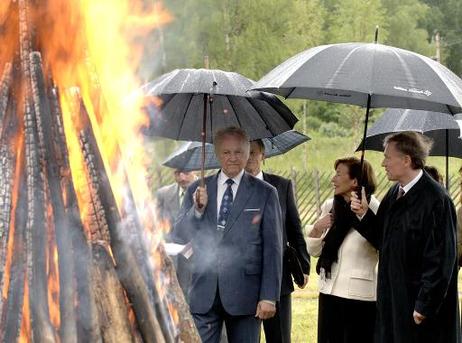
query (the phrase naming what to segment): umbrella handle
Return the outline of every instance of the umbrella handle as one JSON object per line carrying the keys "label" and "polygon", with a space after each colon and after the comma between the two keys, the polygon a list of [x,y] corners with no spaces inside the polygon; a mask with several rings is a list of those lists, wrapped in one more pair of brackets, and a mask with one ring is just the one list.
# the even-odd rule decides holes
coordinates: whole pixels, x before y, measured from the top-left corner
{"label": "umbrella handle", "polygon": [[364,165],[365,149],[367,134],[368,123],[369,119],[369,115],[371,103],[371,96],[369,93],[368,95],[366,113],[364,127],[363,138],[361,148],[360,168],[360,172],[359,183],[357,193],[359,199],[361,199],[361,188],[363,184],[363,171]]}
{"label": "umbrella handle", "polygon": [[[203,187],[205,186],[205,153],[206,133],[207,111],[207,104],[209,99],[209,95],[204,93],[203,98],[203,120],[201,132],[201,139],[202,143],[201,150],[201,159],[200,180],[200,186]],[[199,200],[198,196],[196,196],[196,200],[198,208],[201,210],[204,205],[203,204],[199,202]]]}

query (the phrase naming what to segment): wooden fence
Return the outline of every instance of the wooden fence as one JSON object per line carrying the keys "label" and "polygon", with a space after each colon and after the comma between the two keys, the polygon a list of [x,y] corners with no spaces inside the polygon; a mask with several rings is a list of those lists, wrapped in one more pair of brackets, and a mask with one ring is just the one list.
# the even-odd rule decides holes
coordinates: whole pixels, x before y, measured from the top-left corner
{"label": "wooden fence", "polygon": [[[294,186],[300,215],[303,225],[312,224],[318,217],[320,213],[320,208],[324,201],[333,195],[333,189],[330,181],[334,172],[324,172],[317,170],[299,171],[294,169],[290,170],[281,171],[273,169],[266,171],[291,179]],[[460,177],[457,173],[450,176],[450,194],[457,208],[461,205],[460,199],[461,193]],[[376,197],[381,200],[392,184],[387,178],[384,172],[376,173],[377,183]],[[152,185],[164,185],[173,182],[173,178],[171,170],[163,169],[153,173]],[[214,172],[212,170],[209,174]]]}

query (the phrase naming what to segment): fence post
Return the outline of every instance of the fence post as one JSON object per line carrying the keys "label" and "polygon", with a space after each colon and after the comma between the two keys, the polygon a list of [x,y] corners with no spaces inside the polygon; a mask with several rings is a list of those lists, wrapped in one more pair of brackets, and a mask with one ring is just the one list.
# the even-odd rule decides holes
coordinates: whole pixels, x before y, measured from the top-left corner
{"label": "fence post", "polygon": [[297,195],[297,172],[293,166],[291,168],[291,176],[290,176],[292,183],[293,187],[293,191],[298,204]]}
{"label": "fence post", "polygon": [[316,205],[316,210],[317,216],[316,218],[318,219],[321,213],[320,210],[321,206],[320,191],[320,178],[319,171],[316,167],[313,172],[314,176],[315,189]]}

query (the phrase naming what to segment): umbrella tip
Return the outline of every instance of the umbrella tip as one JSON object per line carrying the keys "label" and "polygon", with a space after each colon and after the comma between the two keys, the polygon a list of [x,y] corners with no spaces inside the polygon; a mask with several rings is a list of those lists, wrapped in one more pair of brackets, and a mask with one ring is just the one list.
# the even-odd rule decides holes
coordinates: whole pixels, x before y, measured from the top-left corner
{"label": "umbrella tip", "polygon": [[378,38],[379,26],[377,25],[376,24],[375,33],[374,43],[377,44],[378,40]]}

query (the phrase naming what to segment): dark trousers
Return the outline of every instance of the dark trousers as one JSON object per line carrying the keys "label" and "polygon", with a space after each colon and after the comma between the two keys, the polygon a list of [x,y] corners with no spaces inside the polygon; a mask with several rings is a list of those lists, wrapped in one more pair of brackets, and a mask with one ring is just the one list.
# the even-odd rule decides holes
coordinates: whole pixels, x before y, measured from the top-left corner
{"label": "dark trousers", "polygon": [[376,309],[376,303],[372,302],[355,300],[348,299],[320,293],[319,298],[318,321],[318,343],[373,343]]}
{"label": "dark trousers", "polygon": [[193,317],[200,336],[203,343],[219,343],[220,341],[222,331],[223,323],[225,323],[228,340],[229,343],[259,343],[260,335],[261,320],[255,318],[255,315],[241,316],[230,316],[225,310],[221,302],[219,293],[217,290],[215,299],[211,309],[205,314],[199,314],[193,313]]}
{"label": "dark trousers", "polygon": [[277,309],[275,316],[267,320],[263,321],[266,343],[291,343],[291,294],[287,295],[281,295],[280,300],[276,305]]}

